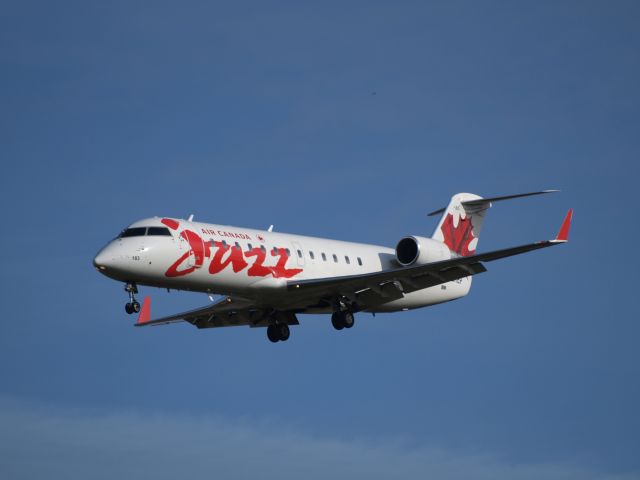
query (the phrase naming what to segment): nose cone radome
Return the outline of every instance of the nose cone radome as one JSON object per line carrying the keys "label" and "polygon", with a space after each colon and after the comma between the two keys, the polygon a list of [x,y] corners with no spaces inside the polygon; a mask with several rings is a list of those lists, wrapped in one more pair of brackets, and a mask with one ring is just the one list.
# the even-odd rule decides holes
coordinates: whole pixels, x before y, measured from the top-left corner
{"label": "nose cone radome", "polygon": [[103,272],[108,269],[111,265],[111,261],[112,261],[106,253],[102,249],[95,257],[93,261],[94,266],[98,271]]}
{"label": "nose cone radome", "polygon": [[94,267],[101,273],[110,277],[119,273],[123,266],[122,256],[117,245],[112,242],[103,248],[95,257],[93,261]]}
{"label": "nose cone radome", "polygon": [[109,269],[113,268],[114,264],[114,257],[109,252],[107,247],[98,253],[93,260],[94,267],[101,273],[106,274]]}

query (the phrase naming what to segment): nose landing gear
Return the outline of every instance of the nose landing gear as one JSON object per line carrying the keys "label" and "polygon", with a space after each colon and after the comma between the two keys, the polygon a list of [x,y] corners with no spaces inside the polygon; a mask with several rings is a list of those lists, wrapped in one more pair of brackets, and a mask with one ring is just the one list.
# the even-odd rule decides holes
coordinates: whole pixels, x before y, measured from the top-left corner
{"label": "nose landing gear", "polygon": [[125,290],[129,295],[129,302],[125,304],[125,310],[127,314],[137,313],[140,311],[141,307],[138,301],[136,300],[135,295],[138,291],[136,284],[132,282],[130,282],[125,285]]}

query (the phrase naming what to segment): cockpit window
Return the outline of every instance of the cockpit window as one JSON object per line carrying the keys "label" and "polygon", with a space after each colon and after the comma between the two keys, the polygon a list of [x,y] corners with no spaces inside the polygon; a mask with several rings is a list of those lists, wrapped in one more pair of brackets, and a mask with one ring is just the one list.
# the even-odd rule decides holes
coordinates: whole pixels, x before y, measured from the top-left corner
{"label": "cockpit window", "polygon": [[132,228],[128,228],[122,231],[118,237],[119,238],[142,236],[148,235],[151,236],[171,236],[170,229],[163,227],[134,227]]}
{"label": "cockpit window", "polygon": [[128,228],[123,231],[120,235],[119,237],[122,238],[140,236],[144,236],[146,232],[147,228],[145,227],[135,227],[133,228]]}
{"label": "cockpit window", "polygon": [[147,234],[147,235],[152,236],[152,235],[159,236],[171,236],[171,234],[168,228],[164,227],[148,227]]}

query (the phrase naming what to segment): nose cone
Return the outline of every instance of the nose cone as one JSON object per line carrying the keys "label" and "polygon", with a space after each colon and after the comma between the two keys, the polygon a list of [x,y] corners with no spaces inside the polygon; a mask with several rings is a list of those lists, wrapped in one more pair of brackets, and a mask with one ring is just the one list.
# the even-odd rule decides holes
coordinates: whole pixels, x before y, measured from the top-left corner
{"label": "nose cone", "polygon": [[114,242],[111,242],[100,251],[94,258],[93,263],[96,269],[101,273],[110,277],[118,272],[124,266],[120,249]]}
{"label": "nose cone", "polygon": [[98,271],[103,272],[107,270],[108,268],[112,266],[113,258],[110,258],[110,255],[103,249],[96,255],[93,261],[94,266]]}
{"label": "nose cone", "polygon": [[129,280],[144,272],[143,262],[141,260],[142,253],[138,244],[132,245],[121,245],[119,241],[115,240],[110,243],[101,250],[94,258],[93,263],[96,269],[104,275],[110,278],[118,280]]}

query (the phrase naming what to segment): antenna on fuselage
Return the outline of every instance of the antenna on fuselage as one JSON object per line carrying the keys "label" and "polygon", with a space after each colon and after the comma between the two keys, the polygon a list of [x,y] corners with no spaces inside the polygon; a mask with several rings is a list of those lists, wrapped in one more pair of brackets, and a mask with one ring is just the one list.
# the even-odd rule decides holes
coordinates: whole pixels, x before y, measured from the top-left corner
{"label": "antenna on fuselage", "polygon": [[187,221],[190,222],[193,220],[194,216],[194,214],[190,214]]}
{"label": "antenna on fuselage", "polygon": [[270,225],[268,229],[268,232],[272,232],[274,227],[274,225]]}

